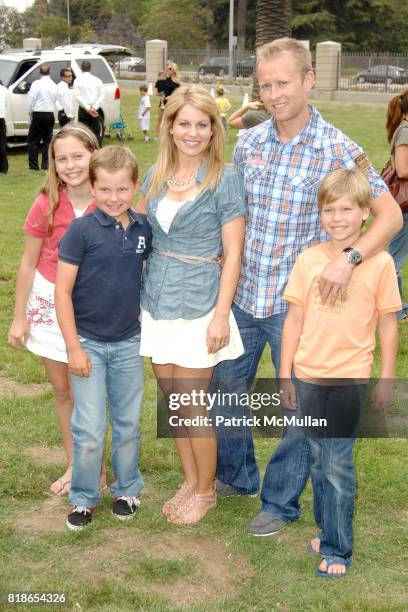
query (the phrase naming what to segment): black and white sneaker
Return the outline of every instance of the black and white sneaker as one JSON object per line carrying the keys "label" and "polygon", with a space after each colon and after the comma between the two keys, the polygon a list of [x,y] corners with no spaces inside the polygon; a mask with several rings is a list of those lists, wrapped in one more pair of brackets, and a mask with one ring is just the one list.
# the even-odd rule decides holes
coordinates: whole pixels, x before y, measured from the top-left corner
{"label": "black and white sneaker", "polygon": [[112,514],[121,521],[125,521],[130,519],[134,516],[138,509],[140,505],[140,500],[136,497],[123,496],[115,497],[112,508]]}
{"label": "black and white sneaker", "polygon": [[84,529],[92,520],[92,516],[93,508],[82,506],[72,506],[68,515],[66,523],[67,528],[73,531],[80,531]]}

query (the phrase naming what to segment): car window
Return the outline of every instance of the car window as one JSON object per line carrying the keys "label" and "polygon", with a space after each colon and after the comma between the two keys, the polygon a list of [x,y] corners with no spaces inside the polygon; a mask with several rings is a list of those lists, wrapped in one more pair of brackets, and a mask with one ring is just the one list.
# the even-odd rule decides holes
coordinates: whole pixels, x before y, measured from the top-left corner
{"label": "car window", "polygon": [[7,86],[13,82],[12,79],[14,73],[15,73],[18,63],[14,61],[5,60],[0,58],[0,80],[2,81],[3,85],[7,87]]}
{"label": "car window", "polygon": [[91,73],[95,76],[101,79],[104,84],[114,83],[114,79],[107,66],[105,62],[102,58],[85,58],[81,59],[76,60],[79,66],[81,65],[81,62],[85,60],[85,59],[91,63]]}
{"label": "car window", "polygon": [[9,84],[16,82],[21,77],[29,71],[32,67],[36,65],[37,61],[38,60],[30,60],[28,61],[22,62],[19,66],[17,71],[12,80]]}
{"label": "car window", "polygon": [[[56,84],[61,80],[60,73],[61,69],[65,68],[70,66],[70,60],[66,59],[67,60],[55,61],[49,61],[45,62],[49,65],[50,71],[50,76]],[[33,82],[41,77],[40,72],[40,68],[41,64],[38,64],[32,72],[27,75],[26,80],[30,86]]]}

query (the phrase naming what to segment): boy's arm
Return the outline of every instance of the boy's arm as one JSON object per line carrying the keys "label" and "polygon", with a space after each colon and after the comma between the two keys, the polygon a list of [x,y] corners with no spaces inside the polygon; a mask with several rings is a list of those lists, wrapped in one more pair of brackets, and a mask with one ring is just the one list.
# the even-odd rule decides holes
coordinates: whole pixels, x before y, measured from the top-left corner
{"label": "boy's arm", "polygon": [[379,321],[378,325],[380,341],[381,357],[381,370],[380,379],[373,391],[373,406],[374,410],[379,411],[384,410],[391,402],[392,396],[393,380],[395,372],[398,344],[398,325],[396,313],[392,312],[379,316]]}
{"label": "boy's arm", "polygon": [[283,328],[281,347],[280,370],[279,374],[280,384],[281,402],[285,408],[292,410],[296,410],[296,391],[291,379],[294,358],[298,347],[300,335],[302,331],[304,314],[303,307],[301,304],[289,302],[289,310]]}
{"label": "boy's arm", "polygon": [[78,272],[79,266],[59,261],[58,264],[55,291],[55,302],[57,317],[67,349],[69,371],[79,377],[89,377],[92,367],[91,361],[88,354],[82,349],[77,332],[74,315],[72,299],[72,292]]}

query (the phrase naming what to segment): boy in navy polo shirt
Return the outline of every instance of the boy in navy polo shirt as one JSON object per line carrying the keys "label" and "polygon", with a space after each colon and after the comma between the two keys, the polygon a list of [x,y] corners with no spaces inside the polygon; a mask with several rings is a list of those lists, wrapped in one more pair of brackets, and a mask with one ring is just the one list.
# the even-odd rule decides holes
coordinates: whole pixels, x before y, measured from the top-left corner
{"label": "boy in navy polo shirt", "polygon": [[143,390],[143,358],[139,356],[140,333],[139,313],[140,286],[143,263],[151,249],[151,230],[145,216],[137,213],[130,207],[138,186],[138,171],[136,159],[128,148],[117,146],[108,146],[92,155],[90,163],[90,181],[97,208],[88,216],[74,220],[59,245],[59,260],[56,287],[56,304],[57,314],[66,345],[74,395],[74,411],[72,419],[74,454],[72,481],[69,498],[72,505],[66,523],[68,528],[75,531],[82,530],[92,519],[92,512],[100,499],[99,478],[106,424],[106,395],[108,396],[112,431],[112,465],[116,480],[109,488],[114,498],[112,512],[120,521],[133,517],[140,504],[138,495],[143,485],[143,479],[138,467],[140,436],[139,421]]}

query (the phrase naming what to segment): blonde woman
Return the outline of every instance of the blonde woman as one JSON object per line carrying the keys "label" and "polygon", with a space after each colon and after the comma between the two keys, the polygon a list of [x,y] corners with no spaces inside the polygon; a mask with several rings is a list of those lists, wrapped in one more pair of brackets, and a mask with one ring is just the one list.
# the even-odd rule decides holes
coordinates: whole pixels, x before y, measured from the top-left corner
{"label": "blonde woman", "polygon": [[167,76],[164,83],[163,87],[163,91],[164,95],[163,104],[166,105],[169,98],[173,93],[176,89],[180,87],[181,78],[180,77],[177,64],[173,62],[168,62],[167,67]]}
{"label": "blonde woman", "polygon": [[[243,353],[243,346],[231,308],[239,273],[245,226],[246,206],[241,176],[235,168],[224,165],[224,130],[215,102],[210,94],[200,86],[180,87],[171,95],[164,112],[158,161],[149,171],[142,186],[143,195],[141,206],[146,204],[148,217],[153,229],[153,252],[148,261],[142,294],[143,317],[141,347],[141,355],[151,356],[154,373],[165,395],[206,391],[215,365],[224,359],[234,359]],[[174,497],[164,504],[162,511],[168,521],[183,525],[197,523],[217,504],[214,483],[216,464],[216,440],[211,427],[192,428],[185,424],[184,417],[206,417],[207,409],[203,402],[197,406],[192,403],[178,410],[179,424],[172,423],[176,444],[184,475],[184,481]],[[222,271],[216,260],[222,251],[224,258]]]}

